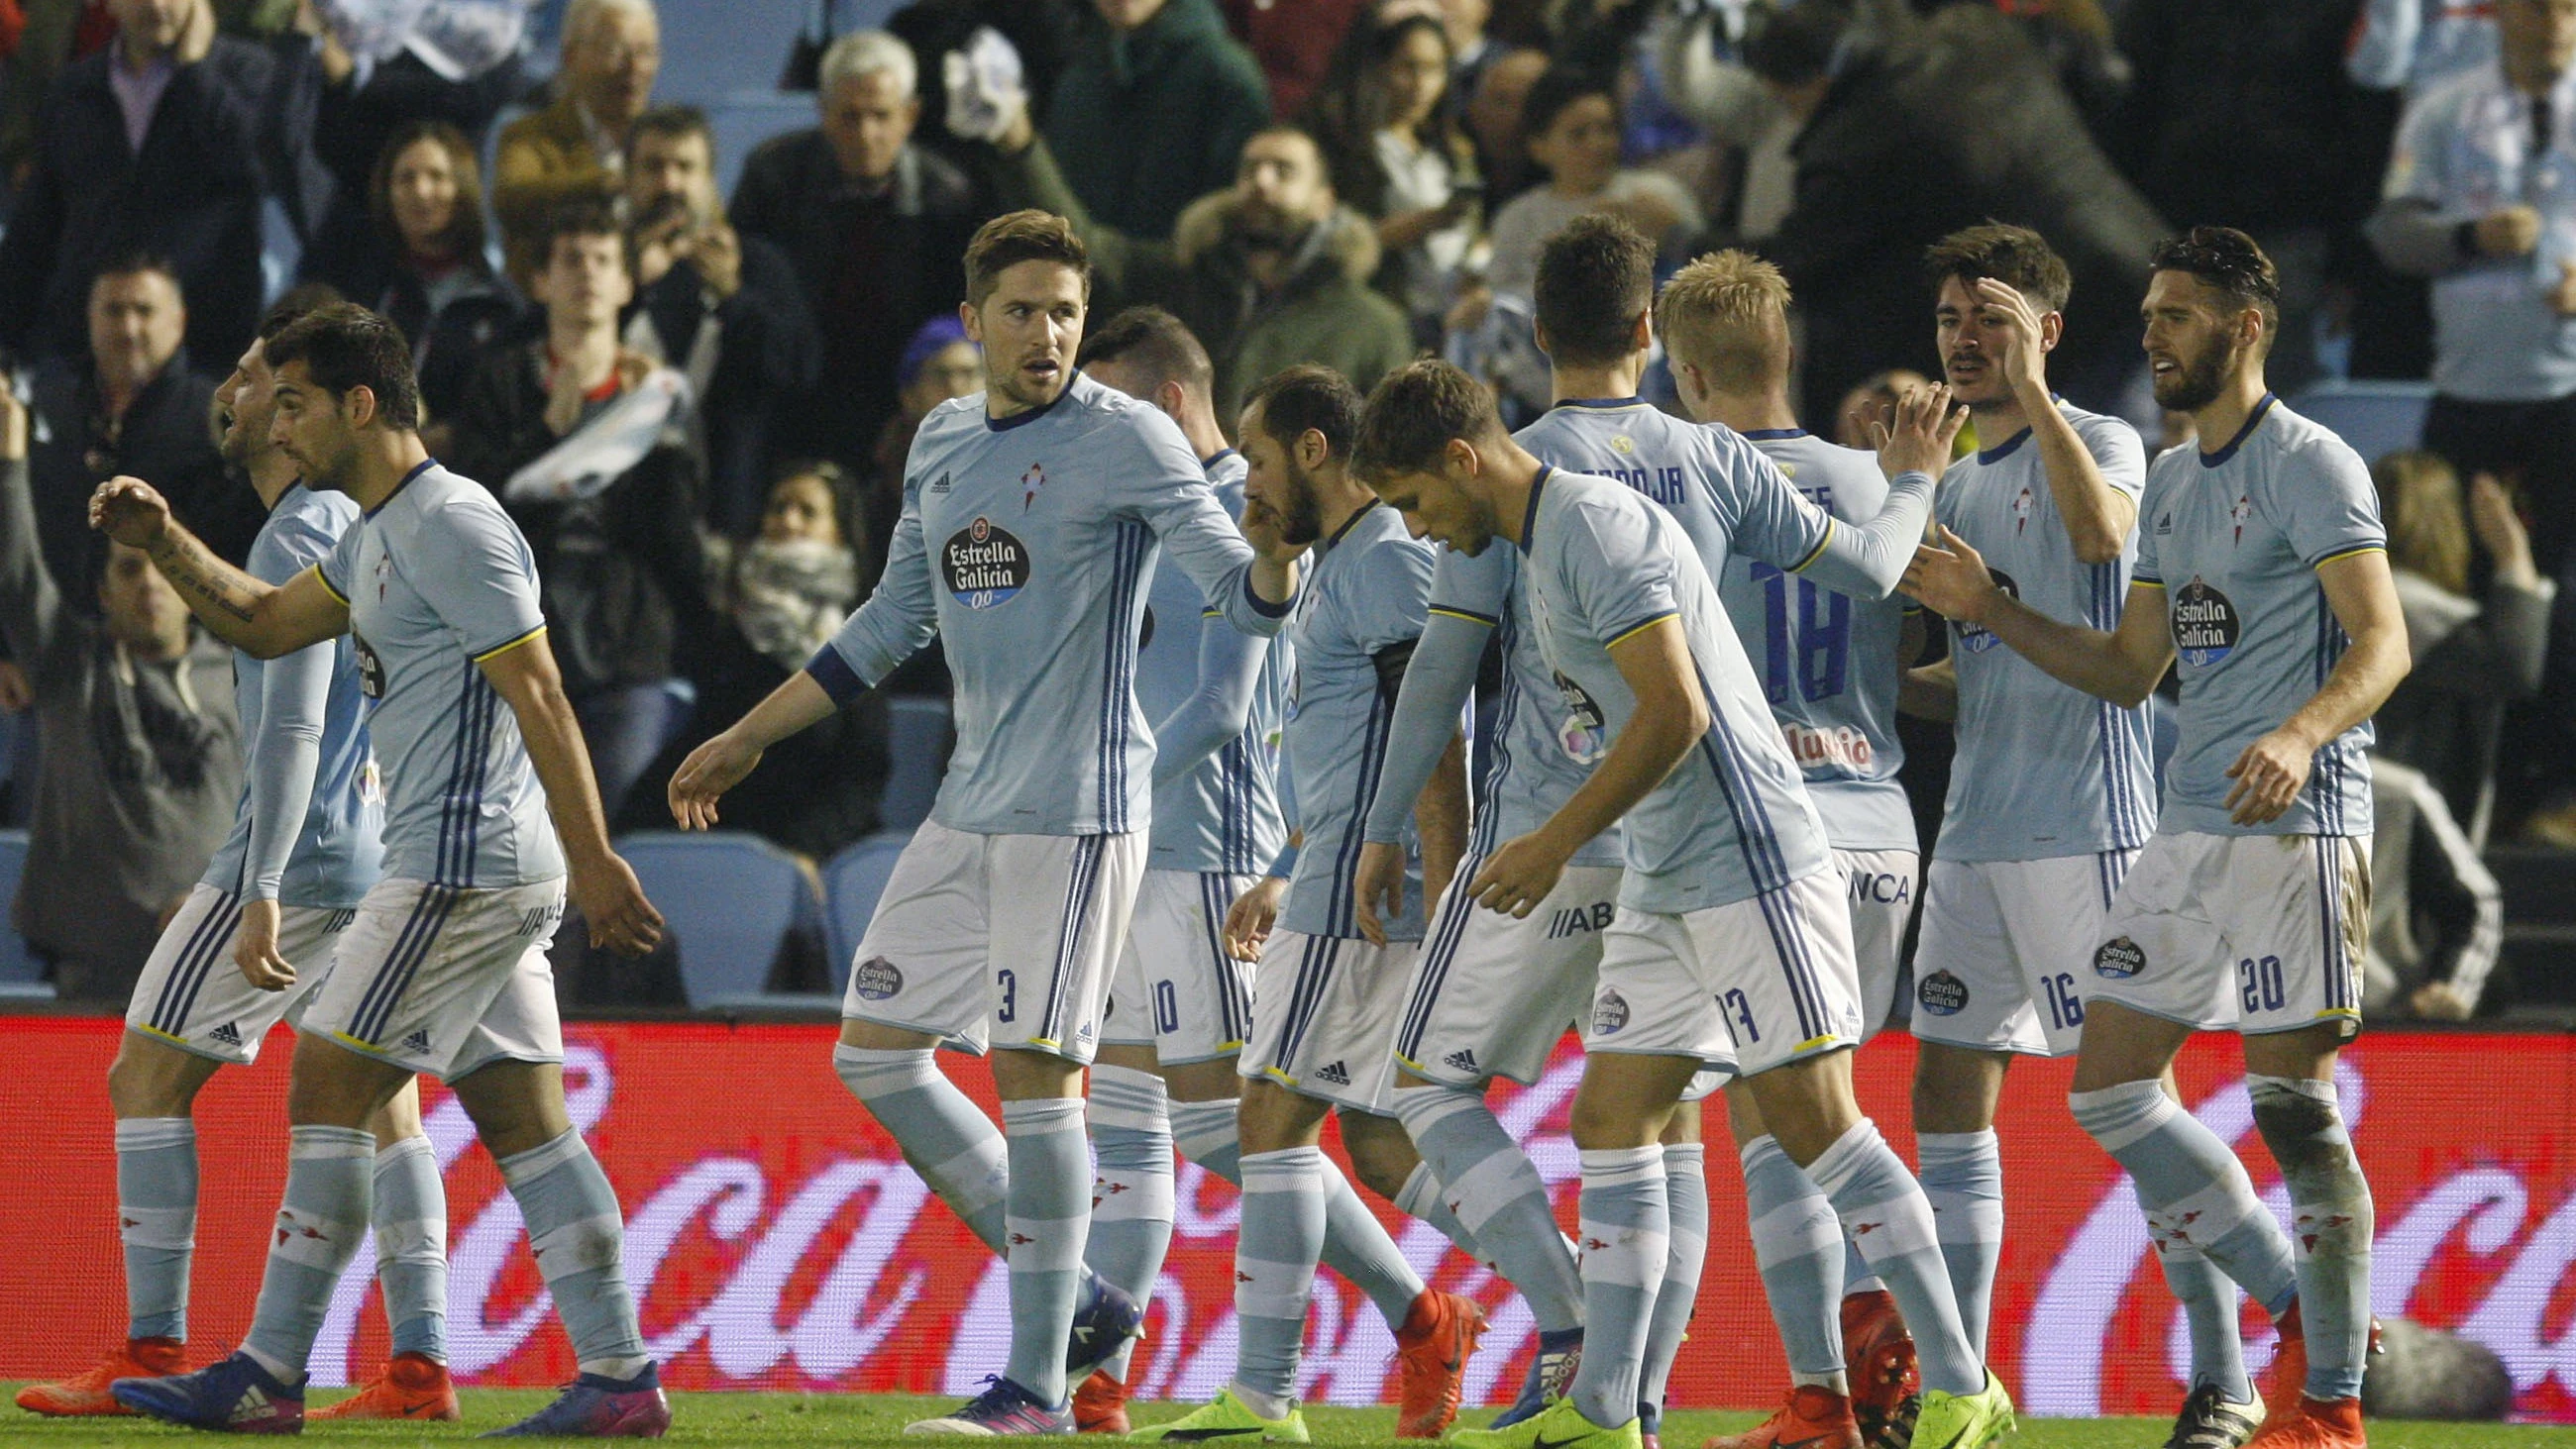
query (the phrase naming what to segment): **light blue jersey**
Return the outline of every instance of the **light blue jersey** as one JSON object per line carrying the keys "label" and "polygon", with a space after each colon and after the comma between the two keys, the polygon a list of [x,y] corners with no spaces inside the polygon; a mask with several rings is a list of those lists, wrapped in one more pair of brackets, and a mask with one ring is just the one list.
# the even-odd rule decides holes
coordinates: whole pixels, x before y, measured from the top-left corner
{"label": "light blue jersey", "polygon": [[[1357,938],[1353,883],[1390,730],[1396,691],[1381,682],[1379,654],[1416,641],[1424,631],[1433,565],[1433,547],[1410,537],[1401,514],[1373,502],[1350,518],[1310,556],[1312,568],[1286,633],[1295,651],[1295,671],[1283,730],[1301,846],[1279,927],[1315,936]],[[1384,924],[1390,940],[1420,940],[1424,930],[1419,859],[1408,850],[1404,911]]]}
{"label": "light blue jersey", "polygon": [[2224,803],[2232,784],[2224,773],[2255,740],[2277,728],[2317,693],[2349,643],[2314,572],[2327,562],[2387,546],[2372,481],[2359,456],[2338,437],[2266,395],[2237,436],[2212,453],[2189,445],[2166,452],[2151,466],[2144,494],[2135,581],[2165,590],[2181,677],[2177,748],[2167,767],[2161,830],[2212,834],[2368,836],[2373,829],[2366,721],[2317,751],[2308,780],[2291,807],[2271,823],[2248,826],[2232,823]]}
{"label": "light blue jersey", "polygon": [[[1258,875],[1274,860],[1287,837],[1277,798],[1277,758],[1291,652],[1286,642],[1241,634],[1177,569],[1158,569],[1147,593],[1147,625],[1136,659],[1135,689],[1139,705],[1153,725],[1156,752],[1148,869]],[[1206,461],[1206,474],[1225,510],[1240,517],[1247,465],[1231,448]],[[1214,721],[1249,696],[1244,729],[1226,737]]]}
{"label": "light blue jersey", "polygon": [[1665,619],[1679,617],[1711,715],[1710,727],[1675,770],[1626,816],[1622,907],[1660,914],[1683,914],[1754,898],[1828,867],[1825,832],[1768,708],[1751,662],[1729,623],[1695,545],[1669,514],[1613,480],[1543,468],[1534,487],[1522,543],[1524,582],[1541,656],[1602,722],[1605,739],[1614,740],[1635,711],[1635,701],[1609,652],[1612,645]]}
{"label": "light blue jersey", "polygon": [[349,527],[317,572],[325,586],[348,605],[370,738],[391,779],[384,827],[385,873],[391,877],[477,890],[539,883],[564,876],[565,862],[515,716],[486,679],[478,664],[536,637],[545,628],[533,555],[517,527],[487,490],[430,460],[408,473],[392,495]]}
{"label": "light blue jersey", "polygon": [[[357,906],[382,873],[384,799],[369,745],[355,642],[344,636],[271,661],[234,651],[235,696],[245,745],[245,788],[231,830],[200,879],[206,886],[238,897],[342,910]],[[314,492],[297,483],[281,496],[251,544],[247,571],[277,587],[328,559],[359,516],[358,506],[344,494]]]}
{"label": "light blue jersey", "polygon": [[[2055,680],[1980,627],[1952,624],[1952,654],[1958,689],[1957,749],[1935,857],[1960,861],[2037,860],[2136,848],[2153,832],[2156,817],[2148,708],[2124,709]],[[2108,632],[2117,630],[2137,552],[2134,534],[2113,563],[2087,564],[2079,559],[2050,487],[2041,450],[2027,430],[1951,465],[1935,506],[1940,521],[1981,553],[2000,584],[2042,615]],[[2135,499],[2144,484],[2144,448],[2130,424],[2059,403],[2110,487]]]}
{"label": "light blue jersey", "polygon": [[1243,633],[1275,635],[1288,607],[1262,604],[1249,590],[1254,553],[1220,503],[1177,425],[1155,408],[1077,374],[1051,405],[994,421],[982,392],[939,405],[919,428],[906,463],[903,502],[879,588],[807,667],[832,697],[844,701],[876,683],[937,634],[953,679],[957,742],[932,817],[951,829],[975,834],[1077,835],[1147,829],[1155,738],[1132,687],[1150,577],[1163,548],[1191,583]]}
{"label": "light blue jersey", "polygon": [[[1900,653],[1909,604],[1899,596],[1877,598],[1836,591],[1750,556],[1738,556],[1717,576],[1720,599],[1757,670],[1767,699],[1834,847],[1846,851],[1915,851],[1918,845],[1912,810],[1898,775],[1904,758],[1896,727]],[[1890,487],[1873,454],[1832,444],[1799,428],[1743,433],[1805,498],[1843,524],[1864,525],[1883,510]]]}

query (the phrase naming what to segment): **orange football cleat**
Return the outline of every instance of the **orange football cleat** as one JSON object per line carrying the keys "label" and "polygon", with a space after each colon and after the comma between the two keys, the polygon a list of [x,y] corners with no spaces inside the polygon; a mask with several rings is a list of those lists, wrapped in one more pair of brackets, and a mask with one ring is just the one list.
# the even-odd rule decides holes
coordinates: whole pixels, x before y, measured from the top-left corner
{"label": "orange football cleat", "polygon": [[1704,1443],[1703,1449],[1863,1449],[1863,1440],[1850,1397],[1819,1386],[1803,1385],[1792,1390],[1781,1407],[1770,1418],[1743,1434],[1713,1437]]}
{"label": "orange football cleat", "polygon": [[327,1407],[308,1410],[304,1418],[309,1420],[370,1420],[453,1421],[460,1417],[458,1397],[444,1365],[423,1355],[405,1352],[390,1359],[381,1377],[355,1394]]}
{"label": "orange football cleat", "polygon": [[1883,1449],[1902,1449],[1909,1442],[1921,1395],[1915,1345],[1891,1294],[1882,1289],[1846,1296],[1841,1303],[1841,1320],[1845,1357],[1852,1389],[1852,1410],[1866,1444]]}
{"label": "orange football cleat", "polygon": [[1460,1406],[1464,1369],[1487,1322],[1480,1306],[1462,1295],[1427,1289],[1413,1303],[1397,1336],[1400,1376],[1398,1439],[1439,1439],[1453,1422]]}
{"label": "orange football cleat", "polygon": [[2273,1407],[2261,1429],[2247,1443],[2244,1449],[2367,1449],[2360,1402],[2356,1396],[2323,1402],[2294,1392],[2294,1405]]}
{"label": "orange football cleat", "polygon": [[112,1398],[110,1384],[119,1379],[169,1376],[184,1371],[184,1344],[164,1336],[129,1340],[101,1365],[59,1382],[32,1384],[19,1391],[14,1400],[20,1408],[46,1416],[131,1416],[135,1412]]}
{"label": "orange football cleat", "polygon": [[1124,1382],[1103,1369],[1096,1370],[1083,1381],[1074,1394],[1072,1408],[1076,1431],[1085,1434],[1125,1435],[1132,1429],[1126,1410],[1127,1388]]}

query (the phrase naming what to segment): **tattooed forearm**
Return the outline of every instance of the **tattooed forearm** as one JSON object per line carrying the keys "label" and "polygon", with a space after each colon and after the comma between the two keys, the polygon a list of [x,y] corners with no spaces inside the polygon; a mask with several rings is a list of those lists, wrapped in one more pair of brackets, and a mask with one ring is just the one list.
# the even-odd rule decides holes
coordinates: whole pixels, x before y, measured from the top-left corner
{"label": "tattooed forearm", "polygon": [[[212,627],[228,621],[251,624],[259,593],[266,591],[253,578],[219,559],[203,542],[174,523],[168,526],[148,551],[156,567],[196,613]],[[209,610],[223,615],[219,620]]]}

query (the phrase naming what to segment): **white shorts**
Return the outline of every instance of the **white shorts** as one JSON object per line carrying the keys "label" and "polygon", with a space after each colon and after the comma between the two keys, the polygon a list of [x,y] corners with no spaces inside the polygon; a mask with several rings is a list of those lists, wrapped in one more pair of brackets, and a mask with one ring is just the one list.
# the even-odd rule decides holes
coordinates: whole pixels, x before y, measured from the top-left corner
{"label": "white shorts", "polygon": [[269,1030],[282,1018],[300,1025],[308,1000],[329,971],[338,936],[356,919],[357,910],[283,905],[280,909],[279,952],[295,969],[296,984],[279,992],[254,987],[234,964],[233,945],[241,908],[241,898],[200,883],[194,887],[157,942],[138,981],[124,1020],[129,1029],[198,1055],[233,1064],[252,1064]]}
{"label": "white shorts", "polygon": [[1600,980],[1585,1040],[1586,1051],[1694,1057],[1748,1077],[1801,1058],[1856,1045],[1861,1032],[1858,983],[1842,877],[1828,867],[1758,897],[1677,916],[1620,909],[1605,940]]}
{"label": "white shorts", "polygon": [[2331,1020],[2346,1039],[2358,1034],[2370,905],[2369,840],[2337,836],[2158,833],[2147,844],[2113,901],[2092,961],[2094,997],[2193,1027],[2252,1035],[2298,1030]]}
{"label": "white shorts", "polygon": [[1844,876],[1859,990],[1863,1043],[1878,1033],[1889,1021],[1902,968],[1902,951],[1907,927],[1918,894],[1919,855],[1909,850],[1854,851],[1832,850],[1833,866]]}
{"label": "white shorts", "polygon": [[[1476,1088],[1498,1074],[1528,1085],[1538,1081],[1555,1046],[1589,1008],[1597,979],[1603,936],[1614,917],[1620,867],[1566,867],[1554,888],[1525,919],[1477,906],[1463,889],[1447,891],[1420,956],[1395,1044],[1395,1059],[1407,1071],[1437,1083]],[[1482,861],[1473,856],[1460,864],[1455,881],[1472,881]]]}
{"label": "white shorts", "polygon": [[1362,939],[1316,936],[1275,929],[1266,943],[1255,977],[1252,1036],[1237,1068],[1242,1076],[1268,1079],[1293,1090],[1344,1107],[1382,1114],[1391,1113],[1394,1033],[1405,1000],[1418,943],[1406,941],[1379,946]]}
{"label": "white shorts", "polygon": [[1930,869],[1918,949],[1912,1030],[1918,1039],[1973,1050],[2055,1057],[2073,1054],[2080,1044],[2084,994],[2091,988],[2090,964],[2113,898],[2138,855],[2137,851],[2108,851],[2025,861],[1972,862],[1936,859]]}
{"label": "white shorts", "polygon": [[1100,1034],[1103,1045],[1152,1046],[1165,1067],[1239,1055],[1251,1027],[1251,966],[1230,957],[1223,948],[1222,926],[1233,901],[1256,882],[1257,877],[1175,870],[1146,870],[1139,888]]}
{"label": "white shorts", "polygon": [[559,1062],[564,1054],[552,973],[546,953],[563,913],[566,886],[561,878],[513,887],[462,890],[411,879],[386,879],[371,889],[339,941],[332,968],[306,1008],[301,1030],[411,1071],[453,1081],[494,1060]]}
{"label": "white shorts", "polygon": [[1147,851],[1145,834],[1062,836],[972,834],[924,821],[899,856],[857,953],[841,1008],[844,1017],[941,1036],[953,1048],[980,1053],[992,1048],[1040,1051],[1087,1063],[1093,1056],[1116,953],[1125,942]]}

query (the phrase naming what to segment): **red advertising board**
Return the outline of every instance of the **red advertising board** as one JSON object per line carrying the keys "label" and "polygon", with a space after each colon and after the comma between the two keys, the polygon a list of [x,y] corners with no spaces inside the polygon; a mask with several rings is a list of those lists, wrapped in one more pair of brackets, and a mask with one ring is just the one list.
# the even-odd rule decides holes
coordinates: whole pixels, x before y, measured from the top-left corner
{"label": "red advertising board", "polygon": [[[1008,1326],[1005,1273],[909,1170],[831,1074],[827,1025],[593,1024],[570,1029],[569,1099],[628,1209],[627,1268],[668,1380],[678,1386],[964,1392],[1000,1364]],[[2551,1035],[2370,1034],[2346,1056],[2343,1097],[2377,1200],[2376,1308],[2466,1334],[2495,1348],[2513,1373],[2524,1416],[2576,1421],[2576,1039]],[[2009,1224],[1994,1312],[1993,1355],[2026,1411],[2038,1414],[2169,1413],[2180,1392],[2181,1332],[2125,1180],[2065,1115],[2068,1064],[2025,1060],[2014,1068],[2002,1118]],[[12,1159],[0,1190],[0,1378],[82,1369],[123,1330],[112,1141],[103,1078],[119,1029],[112,1019],[0,1018],[9,1071],[0,1116]],[[433,1089],[428,1113],[451,1201],[451,1348],[459,1378],[470,1384],[552,1385],[572,1372],[510,1201],[452,1097]],[[284,1035],[252,1070],[221,1072],[199,1104],[204,1183],[192,1317],[201,1352],[236,1339],[246,1325],[283,1173]],[[1185,1165],[1173,1249],[1157,1301],[1143,1394],[1187,1399],[1211,1394],[1231,1366],[1233,1190]],[[1673,1384],[1690,1406],[1759,1407],[1785,1382],[1743,1225],[1741,1182],[1722,1146],[1709,1168],[1713,1221],[1706,1284]],[[1486,1302],[1494,1325],[1470,1370],[1469,1402],[1509,1397],[1532,1345],[1529,1316],[1505,1285],[1391,1208],[1384,1215],[1425,1275]],[[1310,1334],[1311,1397],[1373,1403],[1391,1390],[1392,1338],[1365,1301],[1324,1274]],[[1564,1118],[1581,1059],[1566,1049],[1537,1088],[1497,1090],[1497,1109],[1532,1152],[1570,1223],[1577,1176]],[[2202,1038],[2180,1064],[2187,1101],[2246,1154],[2257,1183],[2278,1208],[2281,1193],[2254,1137],[2234,1044]],[[384,1352],[385,1332],[370,1284],[353,1272],[333,1307],[313,1367],[325,1386],[369,1374]],[[1895,1036],[1860,1054],[1861,1097],[1903,1153],[1911,1046]],[[949,1057],[950,1070],[990,1106],[981,1066]]]}

